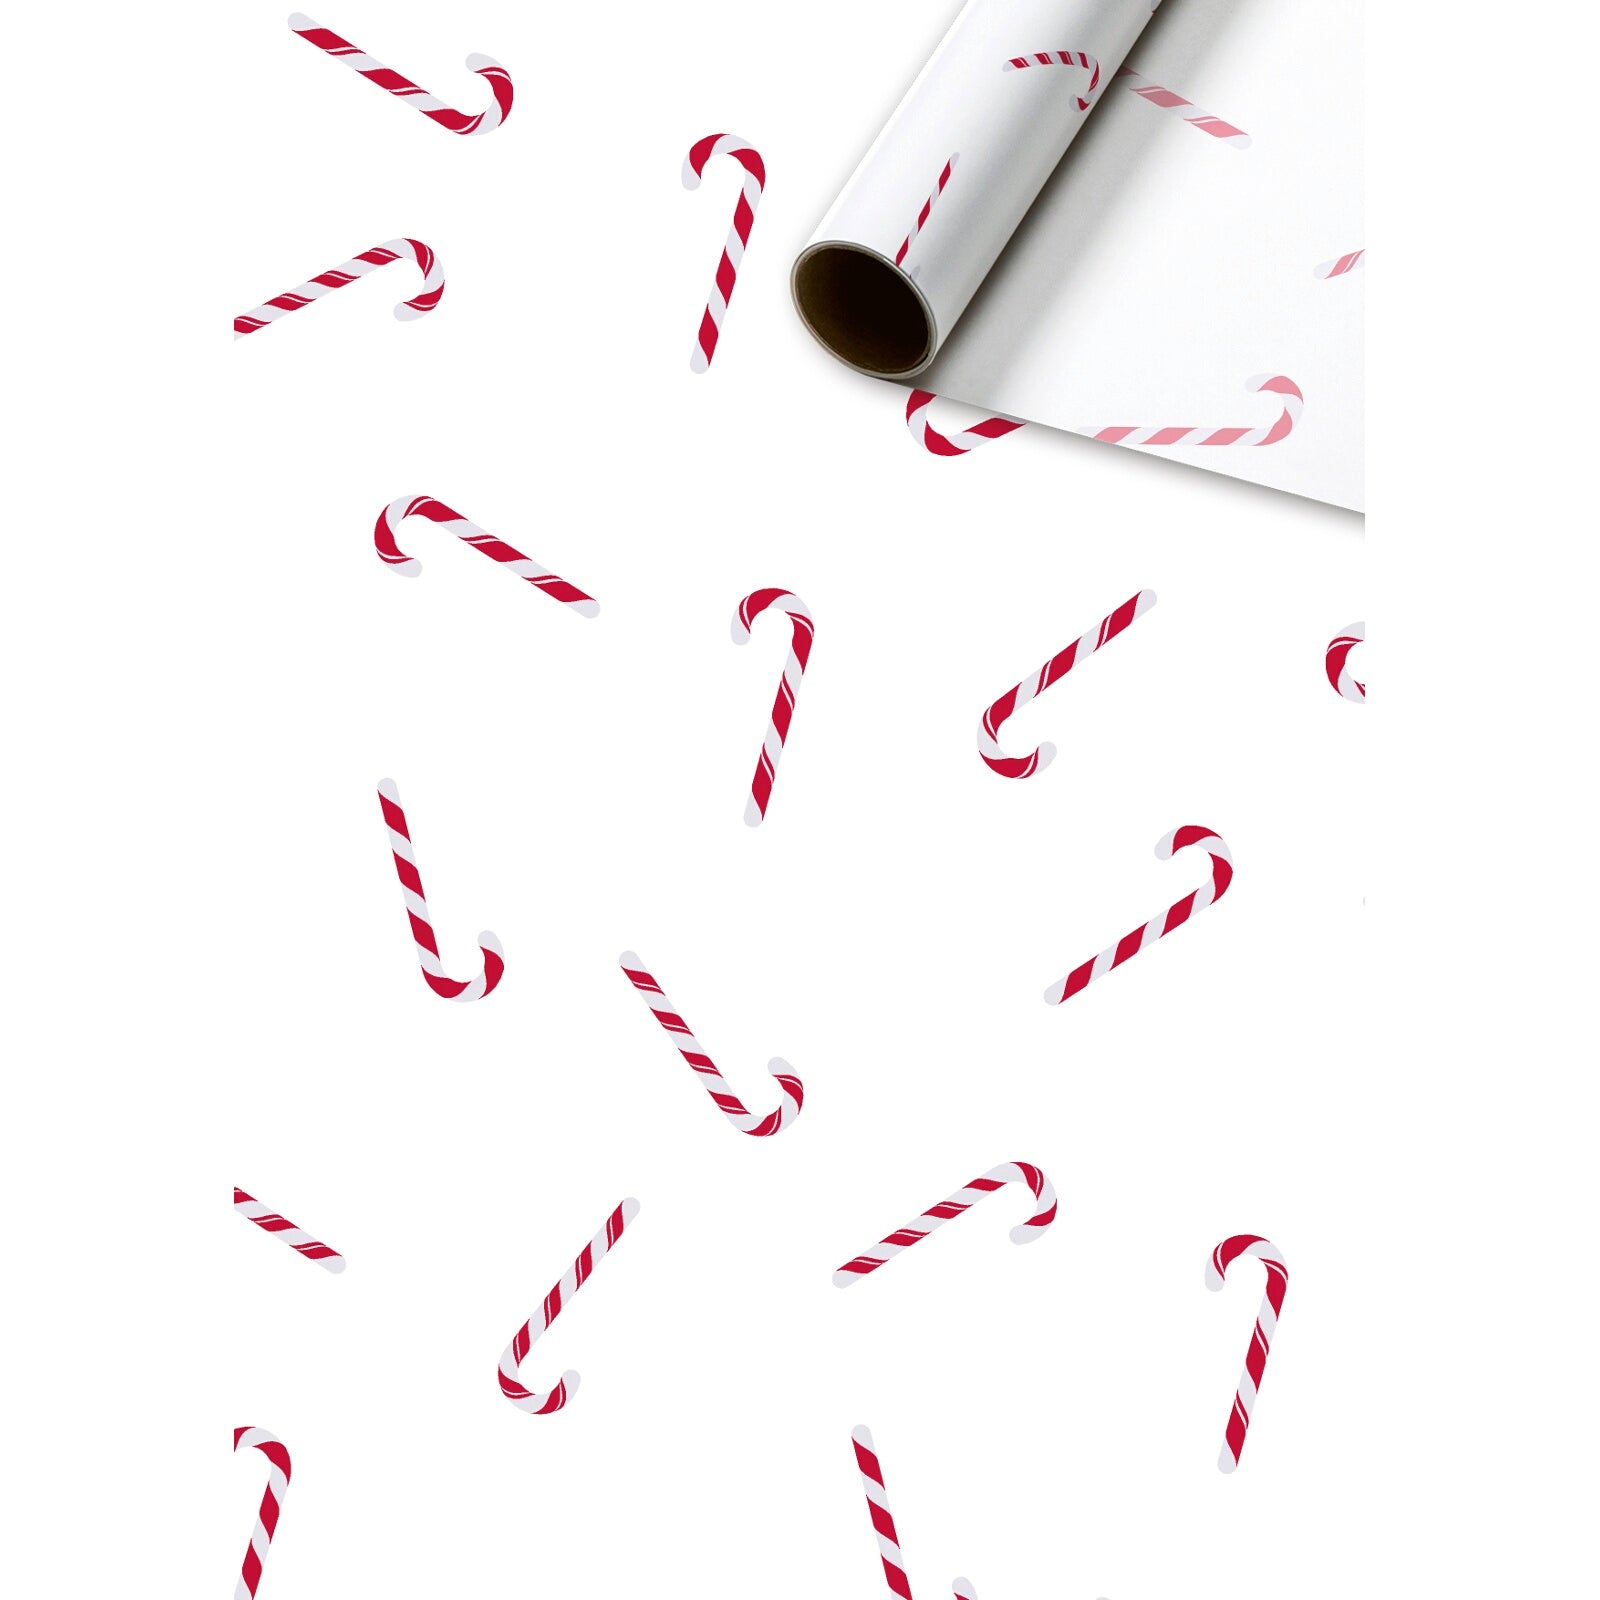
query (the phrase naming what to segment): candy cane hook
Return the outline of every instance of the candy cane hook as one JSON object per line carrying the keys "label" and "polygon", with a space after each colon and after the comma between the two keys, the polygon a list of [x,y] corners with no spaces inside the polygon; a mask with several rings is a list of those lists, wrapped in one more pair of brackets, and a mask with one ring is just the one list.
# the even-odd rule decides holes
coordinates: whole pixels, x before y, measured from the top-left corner
{"label": "candy cane hook", "polygon": [[466,67],[486,80],[494,99],[487,111],[470,115],[454,109],[350,43],[299,12],[288,17],[288,26],[304,40],[345,64],[364,78],[407,102],[423,114],[452,133],[465,136],[483,134],[498,128],[510,114],[513,100],[513,85],[508,73],[499,62],[488,56],[476,53],[466,56]]}
{"label": "candy cane hook", "polygon": [[757,149],[735,134],[712,134],[697,141],[689,150],[681,173],[684,187],[692,191],[700,186],[705,166],[713,155],[724,154],[738,161],[745,170],[742,188],[691,359],[691,372],[707,372],[715,351],[736,278],[753,224],[754,216],[761,199],[765,180],[765,166]]}
{"label": "candy cane hook", "polygon": [[394,306],[394,316],[401,321],[415,320],[436,308],[444,291],[444,278],[436,256],[429,246],[413,239],[401,238],[376,246],[234,319],[235,340],[258,330],[389,263],[403,259],[413,260],[423,274],[423,288],[417,295]]}
{"label": "candy cane hook", "polygon": [[540,1311],[517,1331],[500,1360],[498,1374],[502,1394],[515,1408],[532,1415],[546,1415],[563,1408],[577,1391],[581,1377],[575,1370],[567,1369],[550,1392],[529,1391],[521,1382],[517,1370],[531,1347],[560,1314],[566,1302],[583,1286],[600,1260],[621,1238],[625,1228],[637,1215],[640,1203],[631,1197],[623,1200],[610,1214],[600,1231],[580,1252],[575,1261],[546,1296]]}
{"label": "candy cane hook", "polygon": [[1183,825],[1164,836],[1156,845],[1156,856],[1164,861],[1188,845],[1202,844],[1211,858],[1211,878],[1208,882],[1170,907],[1167,912],[1142,925],[1044,991],[1045,1003],[1060,1004],[1188,920],[1194,914],[1221,899],[1233,877],[1232,857],[1224,840],[1212,830],[1198,825]]}
{"label": "candy cane hook", "polygon": [[1035,1242],[1054,1221],[1058,1210],[1056,1193],[1042,1169],[1024,1162],[997,1165],[886,1238],[871,1250],[847,1262],[833,1273],[832,1282],[839,1287],[849,1287],[926,1237],[943,1224],[965,1213],[979,1200],[1010,1182],[1022,1182],[1032,1191],[1036,1204],[1031,1216],[1010,1230],[1012,1242],[1020,1245]]}
{"label": "candy cane hook", "polygon": [[374,531],[374,542],[379,557],[395,571],[411,578],[422,571],[421,562],[405,554],[396,543],[400,524],[411,517],[434,523],[444,529],[575,613],[590,619],[599,613],[598,603],[590,596],[430,496],[398,497],[379,514]]}
{"label": "candy cane hook", "polygon": [[[863,1425],[852,1429],[851,1438],[889,1591],[899,1600],[913,1600],[895,1525],[889,1507],[881,1466],[870,1430]],[[976,1600],[976,1594],[967,1579],[958,1577],[951,1583],[956,1600]]]}
{"label": "candy cane hook", "polygon": [[1278,418],[1266,428],[1247,429],[1236,427],[1209,428],[1183,425],[1142,428],[1127,426],[1094,427],[1084,426],[1072,430],[1099,441],[1132,446],[1263,446],[1275,444],[1288,437],[1302,413],[1304,396],[1296,383],[1283,375],[1259,375],[1248,380],[1246,387],[1250,392],[1266,392],[1280,397],[1281,409]]}
{"label": "candy cane hook", "polygon": [[290,1454],[280,1440],[265,1429],[246,1426],[234,1428],[234,1452],[243,1447],[253,1447],[260,1450],[269,1462],[268,1480],[243,1562],[241,1576],[235,1592],[235,1600],[254,1600],[260,1583],[264,1561],[275,1533],[291,1474]]}
{"label": "candy cane hook", "polygon": [[1028,756],[1020,758],[1006,756],[998,741],[1000,727],[1017,711],[1066,674],[1081,660],[1103,647],[1156,604],[1155,591],[1141,590],[1106,617],[1093,629],[1048,660],[1033,678],[1017,685],[990,705],[980,723],[977,739],[980,756],[993,771],[1007,778],[1024,779],[1046,768],[1057,753],[1055,745],[1045,741]]}
{"label": "candy cane hook", "polygon": [[1225,1434],[1225,1442],[1218,1460],[1219,1470],[1230,1474],[1238,1465],[1271,1342],[1286,1293],[1288,1274],[1282,1255],[1272,1243],[1259,1235],[1236,1235],[1217,1245],[1206,1268],[1206,1285],[1212,1291],[1222,1291],[1227,1268],[1240,1256],[1249,1255],[1261,1260],[1266,1270],[1266,1286]]}
{"label": "candy cane hook", "polygon": [[1036,66],[1058,65],[1077,66],[1089,72],[1090,78],[1085,95],[1074,96],[1076,106],[1081,111],[1088,111],[1089,101],[1100,82],[1100,65],[1096,58],[1084,52],[1067,50],[1038,52],[1009,59],[1002,64],[1002,70],[1014,71]]}
{"label": "candy cane hook", "polygon": [[792,719],[798,689],[811,652],[816,627],[808,609],[798,597],[783,589],[767,588],[751,592],[740,604],[731,623],[732,642],[741,646],[749,641],[753,620],[773,605],[787,613],[792,627],[791,646],[776,695],[764,743],[753,777],[744,817],[747,826],[759,826],[764,819],[782,752]]}
{"label": "candy cane hook", "polygon": [[905,413],[907,426],[913,438],[930,453],[943,456],[953,456],[966,453],[983,444],[1011,433],[1026,425],[1021,420],[1000,416],[990,417],[950,437],[934,429],[928,421],[927,415],[932,403],[939,397],[928,391],[915,389],[909,394]]}
{"label": "candy cane hook", "polygon": [[480,976],[465,982],[449,978],[443,970],[405,816],[394,781],[385,778],[377,787],[395,867],[402,889],[423,978],[434,993],[449,1000],[476,1001],[494,991],[504,973],[503,949],[494,934],[486,930],[477,936],[484,967]]}
{"label": "candy cane hook", "polygon": [[1366,696],[1365,684],[1353,678],[1347,664],[1350,652],[1365,639],[1364,622],[1357,622],[1346,628],[1329,643],[1325,656],[1325,672],[1331,686],[1344,698],[1359,703],[1364,703]]}
{"label": "candy cane hook", "polygon": [[309,1260],[315,1261],[331,1273],[342,1273],[347,1263],[342,1255],[262,1204],[237,1186],[233,1186],[233,1206],[237,1212],[267,1232],[273,1234],[297,1253]]}
{"label": "candy cane hook", "polygon": [[777,1082],[783,1098],[779,1108],[763,1117],[751,1113],[734,1093],[656,981],[635,952],[625,950],[619,959],[619,966],[678,1049],[684,1060],[702,1080],[715,1104],[738,1132],[761,1138],[779,1133],[797,1118],[803,1106],[804,1086],[782,1058],[772,1058],[767,1069]]}

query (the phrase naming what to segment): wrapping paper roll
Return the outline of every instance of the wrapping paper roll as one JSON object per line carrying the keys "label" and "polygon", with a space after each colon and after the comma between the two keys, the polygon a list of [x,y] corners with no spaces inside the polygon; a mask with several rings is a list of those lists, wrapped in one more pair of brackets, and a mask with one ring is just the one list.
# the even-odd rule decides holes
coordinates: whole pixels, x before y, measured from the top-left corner
{"label": "wrapping paper roll", "polygon": [[871,376],[906,379],[923,371],[933,359],[1153,14],[1152,0],[969,0],[793,266],[790,283],[796,307],[808,330],[838,359]]}

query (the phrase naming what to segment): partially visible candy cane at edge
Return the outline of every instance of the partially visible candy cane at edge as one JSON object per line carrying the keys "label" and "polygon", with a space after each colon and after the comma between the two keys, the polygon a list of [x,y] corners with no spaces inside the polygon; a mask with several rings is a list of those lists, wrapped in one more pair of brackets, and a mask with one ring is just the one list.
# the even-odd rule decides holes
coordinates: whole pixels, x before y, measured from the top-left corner
{"label": "partially visible candy cane at edge", "polygon": [[898,248],[893,261],[897,267],[903,263],[912,243],[926,225],[936,202],[949,182],[959,159],[959,152],[952,154],[941,170],[933,190],[924,202],[906,237]]}
{"label": "partially visible candy cane at edge", "polygon": [[1217,1246],[1207,1264],[1205,1277],[1208,1290],[1222,1291],[1226,1272],[1233,1262],[1245,1254],[1260,1259],[1266,1270],[1266,1286],[1228,1423],[1218,1465],[1222,1472],[1231,1473],[1238,1465],[1271,1342],[1286,1293],[1288,1274],[1282,1255],[1272,1243],[1261,1236],[1239,1235],[1230,1237]]}
{"label": "partially visible candy cane at edge", "polygon": [[[895,1525],[890,1511],[881,1467],[870,1430],[863,1425],[852,1429],[851,1439],[887,1584],[891,1594],[899,1600],[913,1600]],[[975,1592],[966,1578],[956,1578],[951,1585],[957,1600],[976,1600]]]}
{"label": "partially visible candy cane at edge", "polygon": [[260,1583],[264,1562],[277,1527],[291,1474],[290,1454],[281,1441],[265,1429],[249,1426],[234,1428],[234,1451],[246,1446],[259,1449],[269,1462],[268,1480],[243,1562],[241,1576],[235,1590],[235,1600],[254,1600]]}
{"label": "partially visible candy cane at edge", "polygon": [[1229,887],[1233,874],[1232,857],[1224,840],[1212,830],[1198,825],[1183,825],[1163,837],[1156,845],[1156,855],[1164,861],[1189,845],[1200,845],[1209,853],[1212,874],[1207,882],[1172,906],[1074,970],[1044,992],[1045,1003],[1060,1004],[1171,931],[1183,925],[1194,914],[1220,900]]}
{"label": "partially visible candy cane at edge", "polygon": [[466,56],[466,67],[486,80],[493,97],[489,110],[471,115],[458,111],[303,14],[297,12],[288,18],[288,26],[299,36],[381,88],[409,103],[412,107],[452,133],[465,136],[484,134],[497,128],[509,117],[513,101],[513,84],[503,65],[489,56],[475,53]]}
{"label": "partially visible candy cane at edge", "polygon": [[314,1261],[333,1274],[345,1271],[346,1262],[343,1256],[281,1215],[274,1212],[235,1185],[233,1191],[233,1204],[235,1211],[277,1238],[306,1259]]}
{"label": "partially visible candy cane at edge", "polygon": [[692,191],[700,186],[705,166],[712,156],[722,154],[734,158],[744,169],[743,185],[691,357],[691,372],[706,373],[711,363],[764,186],[766,169],[758,150],[737,135],[713,133],[697,141],[689,150],[682,171],[683,186]]}
{"label": "partially visible candy cane at edge", "polygon": [[422,570],[421,562],[405,554],[396,543],[400,524],[411,517],[432,522],[477,550],[577,614],[592,619],[600,609],[593,598],[430,496],[398,497],[379,514],[374,530],[374,544],[381,559],[393,570],[410,578]]}
{"label": "partially visible candy cane at edge", "polygon": [[1363,265],[1366,252],[1364,248],[1318,264],[1314,269],[1314,276],[1319,279],[1330,279],[1347,274]]}
{"label": "partially visible candy cane at edge", "polygon": [[1140,81],[1124,83],[1125,87],[1155,106],[1173,112],[1190,125],[1236,149],[1247,149],[1252,142],[1251,137],[1223,119],[1198,109],[1188,100],[1170,89],[1147,81],[1134,69],[1123,67],[1114,75],[1118,79],[1132,79]]}
{"label": "partially visible candy cane at edge", "polygon": [[1156,592],[1143,589],[1107,616],[1093,629],[1048,660],[1035,676],[1009,690],[990,706],[980,722],[977,739],[980,756],[993,771],[1007,778],[1024,779],[1044,769],[1056,755],[1056,747],[1048,741],[1039,745],[1031,755],[1020,758],[1006,756],[998,741],[1000,727],[1017,711],[1066,674],[1080,661],[1104,646],[1156,604]]}
{"label": "partially visible candy cane at edge", "polygon": [[1170,426],[1140,428],[1132,426],[1082,426],[1073,430],[1097,441],[1134,446],[1262,446],[1276,444],[1288,436],[1301,415],[1304,397],[1297,384],[1283,375],[1258,375],[1247,381],[1246,388],[1252,392],[1266,392],[1280,397],[1282,408],[1276,420],[1266,428]]}
{"label": "partially visible candy cane at edge", "polygon": [[944,456],[956,456],[1011,433],[1026,425],[1023,421],[1007,417],[990,417],[949,437],[933,428],[927,418],[928,409],[938,396],[928,391],[914,389],[909,393],[905,414],[907,426],[913,438],[932,454]]}
{"label": "partially visible candy cane at edge", "polygon": [[992,1168],[881,1241],[873,1249],[845,1263],[832,1274],[833,1285],[848,1288],[948,1222],[969,1210],[978,1200],[1012,1182],[1024,1184],[1035,1197],[1034,1211],[1021,1223],[1011,1229],[1011,1242],[1025,1245],[1039,1239],[1056,1218],[1058,1207],[1056,1193],[1042,1169],[1027,1163],[1010,1162]]}
{"label": "partially visible candy cane at edge", "polygon": [[568,1300],[583,1286],[600,1260],[613,1248],[639,1211],[639,1202],[631,1197],[623,1200],[611,1213],[599,1232],[583,1248],[573,1263],[545,1298],[541,1309],[518,1330],[499,1361],[498,1378],[503,1395],[515,1408],[532,1415],[548,1415],[564,1407],[577,1391],[581,1379],[576,1371],[567,1369],[550,1392],[531,1391],[522,1384],[518,1370],[529,1350],[560,1314]]}
{"label": "partially visible candy cane at edge", "polygon": [[260,330],[382,266],[401,259],[412,259],[424,276],[423,288],[417,295],[394,306],[394,316],[401,321],[415,320],[436,308],[446,285],[437,257],[429,246],[413,239],[400,238],[372,248],[234,319],[234,339]]}
{"label": "partially visible candy cane at edge", "polygon": [[1051,65],[1077,66],[1089,71],[1090,77],[1085,95],[1075,96],[1075,102],[1079,111],[1087,111],[1092,96],[1100,81],[1100,67],[1096,58],[1084,52],[1067,50],[1039,52],[1012,58],[1003,63],[1003,70],[1014,71],[1036,66]]}
{"label": "partially visible candy cane at edge", "polygon": [[798,691],[814,641],[815,623],[806,605],[794,593],[778,588],[765,588],[751,592],[740,603],[731,622],[732,642],[741,646],[749,642],[753,621],[772,606],[787,614],[791,625],[791,642],[769,720],[769,724],[753,777],[744,817],[747,826],[758,827],[765,818],[776,776],[776,771],[792,721]]}
{"label": "partially visible candy cane at edge", "polygon": [[1343,697],[1357,703],[1364,703],[1366,696],[1365,684],[1353,678],[1348,666],[1348,657],[1357,644],[1364,642],[1365,630],[1363,621],[1349,626],[1331,640],[1325,653],[1325,672],[1330,685]]}

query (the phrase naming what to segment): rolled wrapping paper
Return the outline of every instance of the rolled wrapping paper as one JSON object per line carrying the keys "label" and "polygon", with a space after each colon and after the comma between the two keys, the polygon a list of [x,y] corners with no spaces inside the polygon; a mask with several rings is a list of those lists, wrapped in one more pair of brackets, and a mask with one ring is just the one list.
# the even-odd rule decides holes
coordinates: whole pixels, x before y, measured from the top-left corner
{"label": "rolled wrapping paper", "polygon": [[909,378],[927,368],[1153,14],[1152,0],[969,0],[793,266],[790,287],[802,322],[830,353],[861,372],[886,378]]}

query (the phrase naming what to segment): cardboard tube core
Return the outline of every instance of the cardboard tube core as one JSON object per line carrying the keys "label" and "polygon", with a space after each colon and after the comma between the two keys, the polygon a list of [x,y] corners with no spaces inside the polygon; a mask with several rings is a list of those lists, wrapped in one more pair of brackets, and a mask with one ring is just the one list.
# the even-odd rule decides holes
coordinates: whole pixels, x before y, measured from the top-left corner
{"label": "cardboard tube core", "polygon": [[881,255],[854,244],[826,241],[812,245],[797,258],[790,279],[795,307],[808,330],[831,354],[857,370],[880,378],[912,377],[931,361],[936,343],[936,328],[930,308],[911,278]]}

